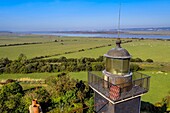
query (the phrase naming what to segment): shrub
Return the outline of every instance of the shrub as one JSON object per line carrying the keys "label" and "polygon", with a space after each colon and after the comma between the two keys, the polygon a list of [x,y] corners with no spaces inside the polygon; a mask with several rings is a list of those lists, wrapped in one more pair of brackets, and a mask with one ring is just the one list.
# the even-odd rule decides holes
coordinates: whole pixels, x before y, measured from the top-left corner
{"label": "shrub", "polygon": [[137,59],[136,57],[135,62],[143,62],[142,59],[138,58]]}
{"label": "shrub", "polygon": [[133,62],[143,62],[141,58],[131,58],[130,61]]}
{"label": "shrub", "polygon": [[10,113],[14,112],[17,113],[21,113],[20,104],[21,98],[23,94],[23,90],[21,86],[21,85],[16,82],[11,82],[13,83],[9,83],[3,86],[0,92],[0,107],[1,105],[0,109],[1,113]]}
{"label": "shrub", "polygon": [[41,106],[43,112],[44,112],[48,111],[48,107],[51,105],[50,100],[50,95],[45,88],[36,88],[36,90],[28,91],[26,92],[24,96],[23,96],[21,101],[23,106],[23,112],[21,113],[25,112],[29,113],[28,112],[29,105],[31,105],[31,101],[34,99],[37,99],[38,102]]}
{"label": "shrub", "polygon": [[52,76],[50,76],[46,78],[45,83],[50,86],[54,86],[56,83],[57,82],[56,77]]}
{"label": "shrub", "polygon": [[152,63],[154,61],[151,59],[147,59],[146,62]]}
{"label": "shrub", "polygon": [[100,62],[93,64],[92,69],[94,71],[101,71],[105,69],[103,68],[105,68],[103,63],[98,63]]}

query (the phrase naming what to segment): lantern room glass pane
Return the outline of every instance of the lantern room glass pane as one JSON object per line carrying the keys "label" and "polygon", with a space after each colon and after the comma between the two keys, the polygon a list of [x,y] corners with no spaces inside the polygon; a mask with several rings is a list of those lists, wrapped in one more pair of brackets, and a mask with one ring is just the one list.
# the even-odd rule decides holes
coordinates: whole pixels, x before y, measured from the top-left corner
{"label": "lantern room glass pane", "polygon": [[122,60],[118,59],[113,59],[112,66],[112,68],[116,71],[116,75],[118,73],[121,73],[122,64]]}
{"label": "lantern room glass pane", "polygon": [[129,59],[116,59],[106,58],[106,71],[107,71],[113,74],[121,74],[119,75],[125,74],[129,72]]}
{"label": "lantern room glass pane", "polygon": [[106,58],[106,71],[110,72],[112,67],[111,65],[112,63],[112,59],[108,58]]}
{"label": "lantern room glass pane", "polygon": [[121,72],[124,73],[128,73],[129,71],[129,59],[124,59],[122,60],[123,64],[122,62],[122,67]]}

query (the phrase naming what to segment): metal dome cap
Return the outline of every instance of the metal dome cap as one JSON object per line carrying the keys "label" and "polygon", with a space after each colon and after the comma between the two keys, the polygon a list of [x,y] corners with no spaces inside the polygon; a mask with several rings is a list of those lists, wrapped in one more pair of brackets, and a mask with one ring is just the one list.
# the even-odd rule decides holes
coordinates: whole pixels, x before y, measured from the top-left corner
{"label": "metal dome cap", "polygon": [[124,59],[131,58],[131,56],[127,50],[123,48],[122,48],[120,44],[121,44],[121,40],[119,38],[116,42],[116,48],[113,48],[106,53],[108,54],[104,54],[105,57],[114,58],[119,58]]}

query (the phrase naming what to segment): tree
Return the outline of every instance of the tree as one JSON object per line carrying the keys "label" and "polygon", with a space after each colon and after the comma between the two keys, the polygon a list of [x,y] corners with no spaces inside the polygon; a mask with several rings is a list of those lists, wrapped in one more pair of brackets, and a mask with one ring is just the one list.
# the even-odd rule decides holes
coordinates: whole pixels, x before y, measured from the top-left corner
{"label": "tree", "polygon": [[50,102],[50,95],[45,88],[41,87],[43,88],[36,88],[36,89],[31,91],[27,91],[23,97],[22,96],[22,101],[21,101],[23,109],[24,112],[28,111],[29,105],[31,105],[31,101],[34,99],[38,99],[37,100],[41,107],[43,112],[44,112],[48,111],[48,107],[51,105]]}
{"label": "tree", "polygon": [[97,63],[93,65],[92,70],[95,71],[100,71],[104,70],[104,64],[102,63]]}
{"label": "tree", "polygon": [[3,67],[4,67],[8,64],[12,62],[7,58],[1,58],[0,61],[0,68]]}
{"label": "tree", "polygon": [[22,63],[25,63],[27,59],[26,55],[22,53],[21,53],[18,58],[18,61]]}
{"label": "tree", "polygon": [[5,113],[20,112],[18,113],[22,112],[19,106],[20,106],[20,102],[23,95],[23,90],[20,84],[16,82],[12,82],[14,83],[10,83],[3,86],[0,93],[0,111],[4,113]]}

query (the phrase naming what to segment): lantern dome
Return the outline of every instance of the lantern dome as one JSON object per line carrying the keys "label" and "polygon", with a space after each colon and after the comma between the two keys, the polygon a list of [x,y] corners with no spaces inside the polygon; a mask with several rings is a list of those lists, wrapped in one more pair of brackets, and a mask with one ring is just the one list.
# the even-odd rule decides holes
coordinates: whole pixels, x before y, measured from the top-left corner
{"label": "lantern dome", "polygon": [[123,58],[127,59],[125,58],[131,58],[131,56],[127,50],[123,48],[122,48],[120,44],[121,44],[121,40],[117,40],[116,43],[116,48],[113,48],[106,53],[108,54],[104,54],[105,57],[116,58],[120,58],[125,59]]}

